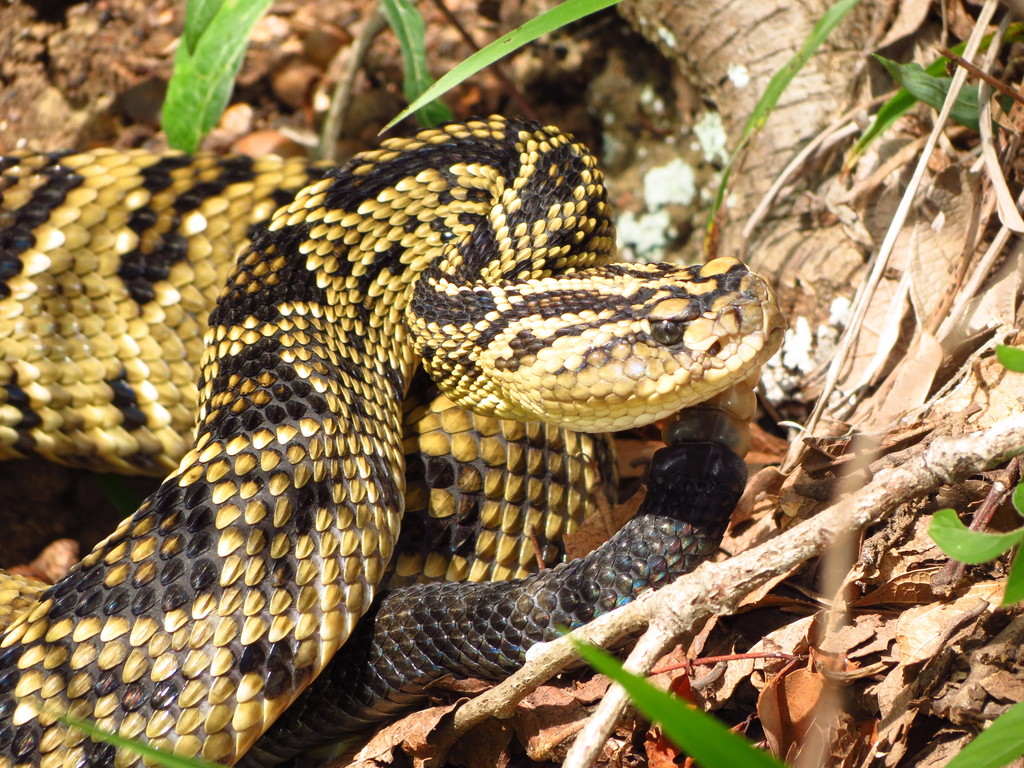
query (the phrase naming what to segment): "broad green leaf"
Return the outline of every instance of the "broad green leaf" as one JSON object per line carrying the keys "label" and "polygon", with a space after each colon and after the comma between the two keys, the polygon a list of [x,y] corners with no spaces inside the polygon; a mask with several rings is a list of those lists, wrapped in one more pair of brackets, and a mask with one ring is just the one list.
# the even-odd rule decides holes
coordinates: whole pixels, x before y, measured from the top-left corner
{"label": "broad green leaf", "polygon": [[116,747],[128,749],[166,768],[223,768],[220,764],[207,762],[197,758],[187,758],[165,750],[154,748],[144,741],[135,739],[130,739],[102,730],[91,722],[64,715],[59,719],[70,726],[83,732],[96,741],[108,743]]}
{"label": "broad green leaf", "polygon": [[194,52],[202,35],[206,30],[224,3],[224,0],[188,0],[186,7],[186,15],[184,28],[182,36],[182,43],[188,46],[190,52]]}
{"label": "broad green leaf", "polygon": [[[893,78],[915,98],[927,104],[937,111],[941,109],[952,81],[951,77],[932,75],[915,62],[902,64],[873,53],[874,58],[882,64]],[[978,87],[974,85],[965,85],[960,91],[950,114],[951,118],[962,125],[977,131],[979,127]]]}
{"label": "broad green leaf", "polygon": [[[857,158],[873,140],[883,133],[902,115],[918,102],[906,89],[901,88],[894,96],[881,106],[871,124],[850,151],[844,165],[845,170],[852,168]],[[1003,39],[1004,43],[1018,42],[1024,32],[1024,24],[1017,22],[1010,25]],[[931,63],[925,70],[928,74],[937,77],[941,76],[947,72],[948,59],[940,58]],[[979,51],[986,51],[994,35],[983,36]],[[966,41],[958,44],[951,49],[954,54],[961,55],[966,47]]]}
{"label": "broad green leaf", "polygon": [[717,214],[723,202],[729,179],[737,158],[754,133],[765,124],[781,96],[793,79],[824,42],[833,30],[861,0],[840,0],[829,7],[811,31],[801,47],[771,79],[741,132],[740,138],[721,174],[715,196],[706,219],[705,232],[711,234]]}
{"label": "broad green leaf", "polygon": [[491,43],[467,58],[439,79],[385,126],[384,130],[388,130],[407,116],[501,58],[544,35],[579,19],[616,4],[620,0],[566,0],[560,4]]}
{"label": "broad green leaf", "polygon": [[769,754],[757,749],[747,740],[731,731],[716,719],[681,700],[655,687],[645,680],[623,670],[620,661],[598,648],[573,641],[574,645],[585,661],[598,671],[612,678],[626,689],[632,702],[645,716],[659,724],[666,736],[704,768],[786,768]]}
{"label": "broad green leaf", "polygon": [[1024,701],[1015,704],[1002,715],[993,721],[989,727],[968,744],[947,764],[946,768],[1001,768],[1024,754]]}
{"label": "broad green leaf", "polygon": [[[407,101],[414,102],[434,82],[428,71],[425,46],[424,23],[418,9],[408,0],[381,0],[381,8],[399,43],[405,71],[403,90]],[[422,106],[416,113],[421,124],[428,127],[453,119],[452,111],[442,102],[435,100]]]}
{"label": "broad green leaf", "polygon": [[191,152],[197,149],[202,138],[218,121],[229,100],[235,78],[243,60],[251,29],[270,4],[270,0],[200,0],[202,6],[188,14],[197,26],[188,30],[176,52],[174,66],[162,112],[162,123],[171,147]]}
{"label": "broad green leaf", "polygon": [[[884,103],[874,117],[870,125],[851,150],[844,165],[844,169],[852,168],[857,158],[873,140],[883,133],[900,117],[919,101],[904,88],[900,88],[894,96]],[[940,57],[929,65],[925,71],[930,75],[937,77],[943,75],[946,71],[948,60]],[[958,54],[962,54],[966,47],[966,42],[962,42],[953,47],[952,52]],[[989,35],[983,39],[980,50],[986,50],[993,36]]]}
{"label": "broad green leaf", "polygon": [[1015,487],[1011,497],[1013,505],[1018,514],[1024,517],[1024,481]]}
{"label": "broad green leaf", "polygon": [[1021,550],[1018,550],[1012,561],[1005,588],[1002,603],[1003,607],[1013,605],[1024,600],[1024,560],[1022,557]]}
{"label": "broad green leaf", "polygon": [[997,557],[1024,540],[1024,527],[1007,533],[997,534],[969,530],[958,518],[955,511],[951,509],[944,509],[935,512],[929,527],[929,535],[948,556],[963,563],[976,564],[987,562]]}
{"label": "broad green leaf", "polygon": [[1015,372],[1024,372],[1024,348],[1016,347],[1005,345],[998,345],[996,348],[996,354],[997,358],[1002,365],[1009,370]]}

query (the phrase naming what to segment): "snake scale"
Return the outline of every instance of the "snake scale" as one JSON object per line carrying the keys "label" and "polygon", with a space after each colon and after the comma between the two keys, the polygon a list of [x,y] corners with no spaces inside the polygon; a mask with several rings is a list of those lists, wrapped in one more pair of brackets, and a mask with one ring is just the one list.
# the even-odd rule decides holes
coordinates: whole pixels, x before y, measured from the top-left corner
{"label": "snake scale", "polygon": [[[64,712],[160,747],[229,764],[270,765],[319,740],[323,718],[344,732],[399,711],[444,671],[498,677],[521,664],[524,647],[630,599],[712,551],[742,480],[742,462],[705,435],[719,429],[677,419],[654,466],[651,508],[591,555],[510,583],[414,585],[377,598],[396,549],[405,505],[406,397],[420,396],[429,421],[457,423],[426,455],[450,461],[448,475],[430,463],[423,507],[460,505],[466,497],[444,491],[454,483],[488,497],[475,514],[509,519],[518,505],[580,507],[593,477],[571,487],[599,457],[602,443],[578,436],[645,424],[719,396],[712,422],[751,418],[750,378],[781,342],[782,322],[767,283],[730,258],[697,267],[613,263],[614,232],[597,163],[585,148],[553,128],[493,117],[393,139],[319,178],[297,163],[123,153],[23,156],[0,159],[0,454],[153,472],[179,459],[158,489],[61,581],[17,604],[0,644],[0,766],[132,765],[140,758],[92,740],[57,719]],[[416,560],[437,576],[517,576],[525,551],[500,536],[517,528],[506,519],[480,528],[489,562],[477,568],[474,557]],[[524,452],[498,433],[557,440],[552,474],[523,472]],[[420,368],[428,373],[446,404],[419,392]],[[479,462],[500,468],[509,488],[498,488]],[[217,293],[207,324],[201,320],[211,294]],[[683,515],[658,515],[683,501]],[[338,654],[368,610],[354,642]],[[233,259],[228,243],[248,242]]]}

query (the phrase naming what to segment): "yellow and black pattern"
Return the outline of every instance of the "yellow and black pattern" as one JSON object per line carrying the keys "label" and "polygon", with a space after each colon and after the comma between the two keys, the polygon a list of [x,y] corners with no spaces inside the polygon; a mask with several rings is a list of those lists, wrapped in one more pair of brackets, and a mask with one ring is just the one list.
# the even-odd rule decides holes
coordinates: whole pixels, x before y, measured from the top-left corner
{"label": "yellow and black pattern", "polygon": [[552,567],[564,555],[561,543],[601,501],[614,502],[616,477],[610,436],[575,432],[539,422],[514,422],[464,411],[431,387],[417,387],[417,397],[407,399],[405,449],[407,486],[404,518],[389,586],[399,586],[418,581],[492,581],[523,577],[536,570],[538,561]]}
{"label": "yellow and black pattern", "polygon": [[164,475],[174,468],[191,443],[196,404],[195,373],[202,351],[206,318],[251,227],[268,220],[273,211],[323,172],[300,160],[200,157],[97,150],[77,155],[31,155],[0,158],[0,459],[34,456],[99,470]]}
{"label": "yellow and black pattern", "polygon": [[[555,129],[492,118],[391,141],[302,190],[256,233],[225,280],[203,340],[194,441],[173,472],[139,510],[12,624],[0,641],[0,765],[72,766],[136,762],[58,722],[60,712],[94,720],[101,728],[185,754],[234,763],[317,674],[346,639],[372,599],[395,552],[405,493],[402,401],[420,359],[451,400],[484,413],[598,431],[642,424],[722,392],[774,352],[782,330],[768,287],[731,258],[699,268],[603,264],[612,254],[613,230],[593,157]],[[89,399],[31,349],[27,366],[11,363],[0,375],[8,386],[3,435],[9,455],[32,453],[67,460],[56,434],[91,435],[100,454],[131,457],[173,454],[155,432],[151,442],[131,437],[124,405],[114,406],[122,433],[89,420]],[[70,192],[42,194],[42,213],[16,211],[8,239],[21,250],[5,269],[7,300],[52,299],[32,278],[60,264],[53,243],[81,239],[72,214],[92,203]],[[164,276],[119,272],[138,313],[125,306],[98,310],[115,360],[128,328],[187,304],[184,283],[162,297]],[[86,349],[67,348],[87,381],[104,383],[129,380],[149,428],[162,429],[173,421],[140,394],[146,387],[110,368],[92,371]],[[96,163],[70,157],[48,174],[57,188]],[[74,415],[51,410],[42,381],[58,381]],[[188,258],[170,257],[166,277],[174,285],[176,270],[202,270]],[[138,172],[129,161],[108,160],[112,179]],[[125,196],[128,210],[147,208],[150,190]],[[7,308],[0,323],[19,330],[30,320]],[[126,251],[118,235],[109,253],[123,271]],[[93,318],[83,336],[109,346]],[[155,349],[145,366],[177,359]],[[95,292],[83,274],[81,296]]]}

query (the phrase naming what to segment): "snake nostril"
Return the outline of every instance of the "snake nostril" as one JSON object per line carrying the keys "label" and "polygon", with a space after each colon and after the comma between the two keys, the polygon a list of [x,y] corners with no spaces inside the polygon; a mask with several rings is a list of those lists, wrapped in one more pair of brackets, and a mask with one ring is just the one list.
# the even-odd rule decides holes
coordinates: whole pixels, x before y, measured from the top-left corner
{"label": "snake nostril", "polygon": [[717,356],[721,353],[722,349],[722,345],[719,341],[715,341],[710,345],[706,351],[706,354],[713,357]]}

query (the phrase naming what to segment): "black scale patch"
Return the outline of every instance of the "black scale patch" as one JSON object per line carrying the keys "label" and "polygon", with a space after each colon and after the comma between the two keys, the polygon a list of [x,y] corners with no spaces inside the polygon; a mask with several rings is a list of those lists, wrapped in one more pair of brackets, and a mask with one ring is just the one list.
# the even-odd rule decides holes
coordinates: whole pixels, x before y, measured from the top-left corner
{"label": "black scale patch", "polygon": [[38,414],[33,410],[28,395],[18,384],[17,372],[12,372],[11,380],[2,386],[5,393],[5,402],[18,410],[21,415],[20,421],[13,427],[18,433],[18,437],[12,446],[16,450],[27,455],[32,453],[36,446],[36,440],[29,434],[30,430],[41,425],[42,421]]}
{"label": "black scale patch", "polygon": [[122,427],[130,431],[142,428],[147,425],[147,418],[138,406],[137,395],[134,389],[126,379],[126,372],[122,369],[118,378],[104,381],[112,391],[112,403],[121,413],[123,417]]}
{"label": "black scale patch", "polygon": [[[36,244],[34,229],[47,221],[55,209],[62,205],[68,193],[82,183],[83,177],[60,165],[61,154],[55,153],[49,156],[50,164],[37,170],[36,174],[47,178],[46,182],[36,189],[29,203],[17,210],[0,215],[0,299],[11,295],[9,280],[21,273],[22,266],[20,255]],[[0,158],[0,174],[17,163],[19,158]],[[0,182],[0,206],[3,202],[2,192],[3,186]]]}
{"label": "black scale patch", "polygon": [[[221,160],[220,175],[214,180],[199,183],[176,199],[173,205],[175,213],[170,229],[162,235],[155,248],[144,253],[139,247],[124,255],[118,273],[132,299],[141,305],[154,300],[154,285],[168,277],[171,267],[186,258],[188,249],[187,239],[177,231],[183,217],[198,208],[206,199],[218,195],[229,185],[253,180],[252,158],[239,156]],[[141,172],[143,179],[141,186],[152,193],[161,192],[173,183],[171,171],[189,165],[193,160],[186,156],[174,156],[162,159]],[[158,214],[150,208],[144,207],[133,212],[126,225],[141,236],[157,223]]]}

